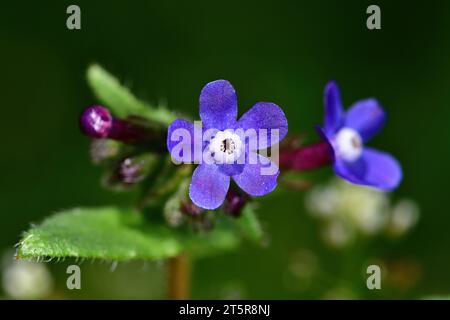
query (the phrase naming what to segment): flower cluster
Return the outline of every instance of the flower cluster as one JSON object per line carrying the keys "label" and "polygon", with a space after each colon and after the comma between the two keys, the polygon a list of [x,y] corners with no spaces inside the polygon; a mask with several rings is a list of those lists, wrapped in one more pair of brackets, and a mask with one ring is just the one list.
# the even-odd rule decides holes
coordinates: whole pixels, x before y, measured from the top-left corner
{"label": "flower cluster", "polygon": [[[398,186],[402,178],[402,170],[397,160],[387,153],[365,146],[368,141],[381,130],[386,118],[384,111],[375,99],[367,99],[356,102],[346,113],[343,108],[339,90],[335,82],[328,83],[325,89],[325,112],[323,126],[315,126],[321,138],[320,142],[312,145],[297,147],[278,147],[278,143],[288,134],[288,122],[282,109],[272,102],[258,102],[238,119],[237,96],[233,86],[226,80],[217,80],[207,84],[200,93],[199,106],[200,122],[193,123],[181,118],[176,119],[168,127],[165,143],[174,164],[198,164],[193,173],[187,193],[191,202],[187,202],[187,197],[178,199],[180,212],[185,211],[195,216],[204,209],[213,210],[222,206],[223,210],[237,216],[250,197],[263,196],[275,190],[280,171],[304,171],[331,165],[336,175],[354,184],[368,186],[382,190],[392,190]],[[94,145],[95,161],[99,162],[104,157],[118,155],[118,151],[102,141],[116,140],[126,144],[153,147],[152,151],[161,152],[162,135],[153,131],[139,118],[122,119],[114,118],[106,107],[96,105],[86,109],[80,119],[81,130],[87,135],[102,142]],[[133,151],[132,156],[122,157],[114,176],[127,185],[143,181],[143,174],[153,158]]]}

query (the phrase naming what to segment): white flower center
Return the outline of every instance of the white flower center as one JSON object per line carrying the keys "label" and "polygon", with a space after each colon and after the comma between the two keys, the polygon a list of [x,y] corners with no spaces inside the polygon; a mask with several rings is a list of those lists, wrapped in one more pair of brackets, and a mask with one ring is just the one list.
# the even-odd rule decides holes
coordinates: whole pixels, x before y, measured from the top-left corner
{"label": "white flower center", "polygon": [[239,136],[231,131],[226,130],[217,132],[215,136],[210,140],[209,150],[216,163],[226,164],[230,164],[235,162],[239,158],[242,153],[242,142]]}
{"label": "white flower center", "polygon": [[363,142],[361,137],[357,131],[347,127],[343,127],[336,135],[334,141],[334,146],[338,157],[342,158],[346,161],[351,162],[355,161],[361,156],[363,149]]}

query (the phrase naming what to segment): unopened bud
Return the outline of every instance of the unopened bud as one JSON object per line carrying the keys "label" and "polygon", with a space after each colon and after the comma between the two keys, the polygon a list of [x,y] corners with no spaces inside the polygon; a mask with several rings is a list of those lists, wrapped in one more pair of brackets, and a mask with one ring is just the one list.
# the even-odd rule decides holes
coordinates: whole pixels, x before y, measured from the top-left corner
{"label": "unopened bud", "polygon": [[223,206],[224,211],[229,214],[235,217],[239,217],[241,214],[242,210],[249,199],[248,195],[242,193],[242,194],[238,193],[234,190],[230,189],[227,194]]}
{"label": "unopened bud", "polygon": [[80,126],[82,131],[87,135],[93,138],[105,138],[109,137],[111,129],[113,125],[113,118],[109,110],[101,106],[95,105],[90,107],[89,107],[81,114],[80,119]]}
{"label": "unopened bud", "polygon": [[154,143],[160,141],[162,145],[164,141],[163,135],[160,133],[154,132],[144,125],[142,119],[137,117],[131,117],[128,119],[124,119],[114,118],[108,109],[102,106],[96,105],[87,108],[80,116],[80,126],[83,133],[92,138],[106,138],[132,144],[148,142]]}
{"label": "unopened bud", "polygon": [[134,157],[130,157],[123,160],[120,164],[118,170],[118,176],[121,181],[126,184],[134,184],[142,181],[148,174],[154,166],[157,160],[156,156],[151,154],[144,154]]}

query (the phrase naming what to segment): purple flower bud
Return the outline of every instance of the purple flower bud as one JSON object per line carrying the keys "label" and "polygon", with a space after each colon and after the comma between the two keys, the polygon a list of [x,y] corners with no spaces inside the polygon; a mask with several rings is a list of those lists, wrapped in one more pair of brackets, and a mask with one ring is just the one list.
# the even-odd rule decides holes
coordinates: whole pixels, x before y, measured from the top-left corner
{"label": "purple flower bud", "polygon": [[181,211],[185,214],[189,216],[195,216],[193,217],[199,216],[205,211],[204,209],[197,206],[191,201],[190,200],[186,200],[181,203]]}
{"label": "purple flower bud", "polygon": [[122,181],[127,184],[133,184],[143,180],[144,175],[143,177],[142,173],[142,164],[138,162],[134,162],[132,158],[126,158],[120,165],[119,174],[121,178]]}
{"label": "purple flower bud", "polygon": [[136,156],[126,158],[122,161],[121,161],[117,170],[117,175],[121,182],[128,185],[135,184],[144,180],[148,175],[158,161],[157,156],[147,153]]}
{"label": "purple flower bud", "polygon": [[[83,133],[93,138],[106,138],[128,143],[154,142],[156,141],[163,140],[162,134],[157,134],[145,126],[142,119],[135,117],[124,120],[113,117],[108,109],[102,106],[96,105],[87,108],[80,116],[80,126]],[[162,145],[158,148],[163,149]]]}
{"label": "purple flower bud", "polygon": [[144,163],[140,161],[135,161],[135,159],[131,158],[126,158],[120,165],[119,171],[119,175],[122,181],[127,184],[133,184],[142,181],[145,176],[144,172]]}
{"label": "purple flower bud", "polygon": [[223,207],[224,211],[232,216],[237,217],[241,215],[242,210],[249,199],[249,196],[246,194],[240,194],[235,191],[230,189],[227,194],[224,203]]}
{"label": "purple flower bud", "polygon": [[89,107],[81,114],[80,119],[80,126],[82,131],[87,135],[93,138],[106,138],[109,136],[111,129],[113,125],[113,118],[109,110],[101,106],[95,105],[90,107]]}
{"label": "purple flower bud", "polygon": [[206,210],[194,204],[190,199],[186,199],[180,203],[180,210],[182,214],[186,217],[188,222],[192,228],[194,232],[206,232],[212,230],[214,226],[213,222],[206,213]]}

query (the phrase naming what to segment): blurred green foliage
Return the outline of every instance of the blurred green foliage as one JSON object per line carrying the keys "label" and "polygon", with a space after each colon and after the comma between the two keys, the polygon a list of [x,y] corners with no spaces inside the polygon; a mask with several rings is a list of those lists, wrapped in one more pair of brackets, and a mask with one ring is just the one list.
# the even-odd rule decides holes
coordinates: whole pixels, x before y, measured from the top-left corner
{"label": "blurred green foliage", "polygon": [[150,122],[166,127],[173,121],[176,119],[175,115],[163,107],[154,107],[138,100],[127,88],[124,88],[116,78],[98,65],[91,65],[87,71],[87,80],[94,92],[95,96],[99,99],[101,104],[109,107],[116,117],[125,118],[131,115],[139,115],[146,118]]}
{"label": "blurred green foliage", "polygon": [[[381,240],[358,244],[344,251],[327,250],[318,238],[318,223],[305,214],[302,192],[284,191],[261,199],[258,211],[264,228],[270,235],[267,248],[261,249],[247,242],[240,251],[198,260],[194,270],[194,298],[242,297],[249,298],[321,298],[326,290],[331,295],[374,298],[409,297],[450,293],[448,246],[450,242],[448,206],[447,202],[450,154],[449,142],[450,96],[450,3],[445,0],[432,2],[378,1],[382,14],[382,31],[368,31],[365,26],[367,1],[348,3],[321,0],[313,2],[291,1],[238,1],[216,2],[135,1],[130,3],[99,1],[76,1],[81,8],[82,26],[81,31],[69,31],[65,25],[68,1],[52,2],[4,3],[0,15],[0,54],[3,122],[0,128],[2,146],[0,190],[1,198],[0,248],[8,249],[18,242],[21,230],[28,229],[30,221],[39,222],[50,213],[63,208],[111,204],[128,205],[136,195],[112,193],[99,187],[101,171],[90,163],[88,155],[89,142],[78,130],[78,116],[85,106],[98,102],[87,87],[84,70],[92,63],[100,63],[126,83],[136,95],[156,105],[166,103],[171,108],[196,117],[199,92],[205,83],[220,78],[229,80],[237,89],[241,114],[258,101],[273,101],[283,108],[289,120],[290,133],[306,133],[311,140],[316,139],[312,125],[322,122],[322,90],[329,79],[336,79],[340,85],[346,106],[360,98],[376,96],[388,112],[387,126],[372,144],[398,156],[404,171],[404,181],[392,197],[407,196],[416,200],[421,208],[421,219],[413,234],[394,243]],[[51,266],[58,279],[57,288],[62,297],[83,298],[140,298],[165,296],[151,290],[163,287],[164,271],[157,265],[142,273],[140,264],[119,265],[113,274],[104,265],[83,263],[86,284],[80,292],[68,292],[65,288],[65,268],[68,262]],[[375,291],[365,289],[365,256],[394,261],[413,261],[422,269],[420,279],[412,288]],[[307,281],[297,279],[289,268],[299,251],[304,260],[305,252],[313,253],[319,274]],[[332,174],[327,169],[311,176],[319,181]]]}

